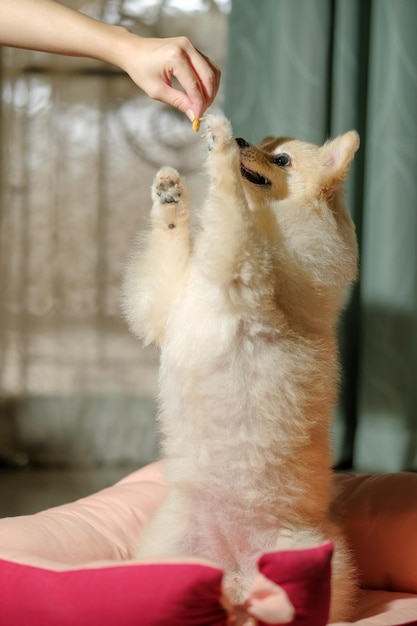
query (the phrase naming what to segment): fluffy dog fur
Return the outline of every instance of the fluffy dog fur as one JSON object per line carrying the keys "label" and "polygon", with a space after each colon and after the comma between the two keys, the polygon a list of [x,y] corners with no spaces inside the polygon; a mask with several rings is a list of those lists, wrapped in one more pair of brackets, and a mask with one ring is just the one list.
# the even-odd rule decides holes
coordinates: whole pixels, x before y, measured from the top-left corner
{"label": "fluffy dog fur", "polygon": [[257,557],[263,552],[312,546],[329,539],[335,542],[331,620],[347,619],[352,605],[354,577],[343,538],[328,514],[331,484],[329,431],[338,383],[338,358],[335,330],[348,288],[357,274],[357,247],[353,224],[343,201],[343,184],[360,139],[353,130],[320,147],[292,139],[266,139],[258,148],[233,138],[229,122],[222,117],[212,117],[206,121],[209,187],[195,233],[190,234],[187,189],[184,181],[172,167],[161,168],[152,187],[151,227],[128,264],[124,285],[124,310],[132,330],[147,344],[155,344],[161,349],[159,414],[167,479],[172,487],[167,499],[146,530],[138,552],[143,559],[185,554],[205,557],[226,569],[226,585],[237,600],[242,600],[254,576]]}

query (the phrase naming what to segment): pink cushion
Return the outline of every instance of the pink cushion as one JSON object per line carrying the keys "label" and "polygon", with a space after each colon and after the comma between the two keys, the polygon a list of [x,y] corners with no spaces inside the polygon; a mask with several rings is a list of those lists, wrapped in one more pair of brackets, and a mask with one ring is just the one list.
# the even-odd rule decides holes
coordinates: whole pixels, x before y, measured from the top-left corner
{"label": "pink cushion", "polygon": [[330,587],[332,544],[326,543],[316,548],[303,550],[296,550],[263,555],[260,559],[259,564],[260,571],[268,578],[281,586],[286,592],[295,609],[295,616],[291,624],[295,626],[318,626],[327,624],[330,602]]}
{"label": "pink cushion", "polygon": [[[175,624],[227,625],[227,614],[223,607],[221,588],[222,572],[214,564],[187,559],[158,563],[140,564],[131,559],[142,527],[168,491],[163,482],[161,464],[154,464],[136,472],[110,488],[78,501],[33,515],[0,520],[0,622],[11,626],[42,625],[80,626],[93,624],[126,626],[130,625]],[[311,550],[273,553],[262,557],[259,564],[260,572],[273,582],[281,583],[296,608],[296,625],[324,626],[327,620],[329,601],[331,544],[327,543]],[[253,604],[262,620],[270,616],[272,607],[276,614],[288,622],[288,600],[284,590],[281,596],[274,585],[266,593],[260,576],[261,593],[255,594]],[[230,607],[232,613],[238,609]]]}
{"label": "pink cushion", "polygon": [[339,492],[335,503],[338,513],[356,557],[363,586],[369,589],[386,590],[413,593],[417,594],[417,474],[404,472],[387,474],[359,476],[341,475],[336,477],[336,483]]}
{"label": "pink cushion", "polygon": [[[9,626],[87,625],[174,624],[226,624],[227,616],[220,597],[222,572],[213,564],[189,559],[149,564],[137,564],[132,559],[133,550],[142,527],[166,494],[161,464],[154,464],[127,477],[114,486],[79,501],[33,515],[0,520],[0,623]],[[379,477],[337,476],[336,481],[339,491],[336,501],[336,510],[346,526],[348,536],[360,567],[364,586],[382,590],[363,592],[358,611],[358,626],[397,626],[408,623],[417,623],[417,596],[409,593],[391,593],[383,590],[417,591],[416,579],[417,545],[417,477],[413,474],[398,474]],[[259,564],[260,572],[284,588],[296,610],[294,625],[325,625],[328,612],[330,543],[311,550],[277,553],[262,556]],[[260,616],[268,615],[267,603],[263,598]]]}
{"label": "pink cushion", "polygon": [[163,481],[161,464],[155,463],[133,473],[111,487],[72,503],[50,509],[34,515],[0,519],[0,556],[8,556],[35,564],[43,565],[48,561],[55,562],[55,567],[82,564],[99,560],[112,560],[129,559],[133,554],[141,529],[163,499],[168,490]]}
{"label": "pink cushion", "polygon": [[219,602],[222,574],[221,570],[199,564],[150,564],[146,566],[134,565],[65,571],[56,571],[4,561],[0,563],[0,589],[2,589],[0,607],[0,623],[10,626],[95,626],[142,626],[161,623],[162,618],[166,618],[170,626],[183,626],[187,624],[206,626],[218,626],[226,624],[226,614]]}
{"label": "pink cushion", "polygon": [[[172,562],[93,567],[62,571],[0,560],[0,586],[2,597],[0,604],[0,623],[15,626],[37,625],[88,626],[95,624],[102,626],[142,626],[166,623],[172,626],[194,625],[209,626],[227,626],[228,615],[222,605],[222,571],[214,566],[197,562]],[[294,626],[324,626],[327,622],[330,593],[330,572],[331,544],[324,544],[316,548],[304,551],[279,552],[263,556],[260,561],[260,572],[276,583],[281,579],[296,610]]]}

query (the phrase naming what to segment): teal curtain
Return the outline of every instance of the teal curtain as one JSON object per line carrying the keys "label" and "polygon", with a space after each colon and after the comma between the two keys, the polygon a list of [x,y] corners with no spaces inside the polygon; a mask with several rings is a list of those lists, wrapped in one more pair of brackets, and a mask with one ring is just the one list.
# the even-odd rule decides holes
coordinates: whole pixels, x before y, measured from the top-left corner
{"label": "teal curtain", "polygon": [[233,124],[235,134],[256,143],[265,135],[289,135],[318,143],[353,127],[361,134],[361,147],[348,183],[347,198],[356,224],[361,254],[360,280],[353,293],[340,331],[343,374],[340,404],[335,420],[335,463],[343,467],[352,466],[359,471],[382,471],[417,470],[417,35],[417,0],[233,0],[230,18],[225,110]]}

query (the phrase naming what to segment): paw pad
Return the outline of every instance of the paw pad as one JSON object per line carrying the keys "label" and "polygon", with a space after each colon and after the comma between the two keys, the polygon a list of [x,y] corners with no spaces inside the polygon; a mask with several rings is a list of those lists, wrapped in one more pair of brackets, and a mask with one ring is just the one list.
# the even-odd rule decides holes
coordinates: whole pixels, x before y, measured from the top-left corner
{"label": "paw pad", "polygon": [[160,199],[161,203],[178,203],[180,199],[182,191],[178,184],[176,180],[170,179],[163,179],[159,181],[156,187],[156,193]]}

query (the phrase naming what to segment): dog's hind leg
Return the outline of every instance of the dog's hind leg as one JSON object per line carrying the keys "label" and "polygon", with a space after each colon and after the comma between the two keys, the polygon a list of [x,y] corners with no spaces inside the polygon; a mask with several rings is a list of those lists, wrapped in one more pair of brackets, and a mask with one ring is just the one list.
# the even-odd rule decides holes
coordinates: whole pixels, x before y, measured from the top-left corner
{"label": "dog's hind leg", "polygon": [[156,176],[152,188],[151,228],[145,235],[139,238],[138,245],[127,266],[123,286],[123,296],[122,303],[126,317],[133,331],[143,339],[146,345],[152,343],[161,344],[167,319],[171,304],[183,286],[190,254],[189,205],[188,194],[185,182],[172,167],[163,167]]}
{"label": "dog's hind leg", "polygon": [[190,503],[183,495],[173,488],[172,488],[163,503],[158,509],[151,520],[147,524],[144,528],[143,532],[136,550],[135,557],[141,560],[147,560],[168,558],[186,554],[191,555],[190,549],[186,544],[186,539],[190,531]]}

